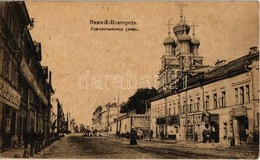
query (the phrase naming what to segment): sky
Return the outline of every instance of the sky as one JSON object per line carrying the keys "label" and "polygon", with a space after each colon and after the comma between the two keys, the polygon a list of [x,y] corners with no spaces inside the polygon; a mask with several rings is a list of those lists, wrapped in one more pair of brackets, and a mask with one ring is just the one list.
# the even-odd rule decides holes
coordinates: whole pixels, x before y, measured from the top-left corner
{"label": "sky", "polygon": [[[55,94],[52,98],[58,98],[62,104],[65,112],[69,111],[76,120],[76,123],[91,124],[92,113],[98,105],[104,105],[110,102],[117,102],[121,103],[127,101],[130,96],[134,94],[137,88],[144,87],[153,87],[157,88],[156,77],[161,67],[161,63],[160,59],[163,55],[165,51],[163,44],[163,40],[168,36],[168,27],[166,24],[170,18],[171,27],[171,36],[175,39],[172,29],[180,20],[180,9],[176,6],[177,2],[26,2],[27,9],[31,18],[34,18],[35,24],[34,28],[30,31],[33,39],[42,43],[42,65],[47,65],[52,72],[52,83],[55,90]],[[225,60],[230,61],[247,54],[251,46],[259,46],[259,17],[258,2],[184,2],[188,5],[183,8],[183,13],[186,18],[187,24],[191,25],[194,22],[197,26],[195,29],[195,37],[200,40],[199,55],[204,56],[204,64],[214,65],[217,60]],[[123,21],[134,21],[135,25],[98,25],[89,23],[91,20],[98,21],[108,20]],[[94,31],[90,28],[123,28],[124,31]],[[134,28],[139,31],[132,31],[125,32],[125,28]],[[192,28],[190,34],[192,38]]]}

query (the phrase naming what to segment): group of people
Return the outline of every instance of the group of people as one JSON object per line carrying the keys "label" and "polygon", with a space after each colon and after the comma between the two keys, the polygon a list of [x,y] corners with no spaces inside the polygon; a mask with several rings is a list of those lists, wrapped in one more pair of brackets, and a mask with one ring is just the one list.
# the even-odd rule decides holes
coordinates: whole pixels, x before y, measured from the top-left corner
{"label": "group of people", "polygon": [[218,136],[218,132],[211,130],[203,130],[202,135],[203,139],[203,143],[210,142],[211,143],[214,139],[214,142],[218,142],[219,140]]}
{"label": "group of people", "polygon": [[37,133],[33,131],[35,130],[31,130],[31,132],[27,131],[23,134],[24,146],[25,149],[27,149],[29,144],[32,146],[33,146],[37,143],[41,145],[42,146],[43,146],[43,142],[45,137],[44,136],[44,132],[42,131],[40,131]]}

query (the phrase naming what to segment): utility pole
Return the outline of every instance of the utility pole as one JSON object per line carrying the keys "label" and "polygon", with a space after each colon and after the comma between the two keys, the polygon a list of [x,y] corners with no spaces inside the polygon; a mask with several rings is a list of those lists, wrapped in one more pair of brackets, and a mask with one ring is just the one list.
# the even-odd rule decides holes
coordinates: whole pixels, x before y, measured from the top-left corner
{"label": "utility pole", "polygon": [[185,73],[184,85],[185,89],[185,116],[186,114],[185,119],[186,124],[185,128],[186,136],[186,141],[188,138],[188,134],[187,136],[188,130],[188,111],[187,113],[188,109],[188,100],[187,85],[187,73]]}

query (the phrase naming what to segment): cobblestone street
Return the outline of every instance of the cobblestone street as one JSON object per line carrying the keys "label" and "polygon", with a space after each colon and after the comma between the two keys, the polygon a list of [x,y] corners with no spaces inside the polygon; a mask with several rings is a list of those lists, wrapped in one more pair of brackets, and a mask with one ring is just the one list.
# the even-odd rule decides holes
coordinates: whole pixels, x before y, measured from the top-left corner
{"label": "cobblestone street", "polygon": [[184,142],[172,144],[170,143],[163,143],[159,141],[145,141],[147,140],[138,141],[138,145],[134,146],[129,146],[129,140],[123,139],[116,139],[113,137],[83,137],[79,134],[75,134],[73,135],[68,135],[60,140],[53,143],[53,144],[34,156],[34,158],[83,158],[90,159],[97,158],[101,159],[121,158],[130,159],[128,158],[137,159],[143,159],[166,158],[176,158],[180,159],[191,158],[201,158],[205,159],[210,158],[221,159],[219,158],[246,159],[256,159],[258,156],[258,145],[244,145],[232,148],[228,147],[225,148],[220,146],[210,147],[209,144],[200,144],[184,143]]}

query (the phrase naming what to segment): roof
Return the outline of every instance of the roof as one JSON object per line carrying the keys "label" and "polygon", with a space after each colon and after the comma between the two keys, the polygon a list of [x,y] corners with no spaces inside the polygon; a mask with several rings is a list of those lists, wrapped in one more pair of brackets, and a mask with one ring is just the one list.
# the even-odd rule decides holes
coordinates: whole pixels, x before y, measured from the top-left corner
{"label": "roof", "polygon": [[221,66],[222,67],[217,67],[217,68],[207,73],[206,77],[208,78],[206,79],[211,79],[217,77],[224,76],[222,75],[235,74],[233,73],[241,70],[245,70],[245,67],[249,64],[253,62],[251,61],[258,59],[259,61],[259,52],[258,52],[254,54],[248,54],[232,61],[231,61],[225,65]]}
{"label": "roof", "polygon": [[[188,85],[188,89],[194,88],[198,86],[199,84],[200,86],[203,85],[208,84],[219,80],[231,77],[247,72],[247,71],[246,67],[250,64],[255,60],[259,60],[259,51],[256,53],[254,53],[248,54],[232,61],[231,61],[225,65],[216,68],[211,71],[205,73],[205,77],[204,79],[199,81],[199,83],[195,83],[189,86]],[[150,102],[155,101],[159,99],[167,97],[174,94],[182,92],[184,89],[182,88],[178,90],[174,90],[170,92],[164,93],[154,97],[149,100]]]}
{"label": "roof", "polygon": [[194,36],[191,40],[191,42],[195,45],[200,45],[200,41],[196,38]]}
{"label": "roof", "polygon": [[163,43],[166,44],[174,44],[175,42],[175,40],[169,35],[168,37],[164,39]]}

